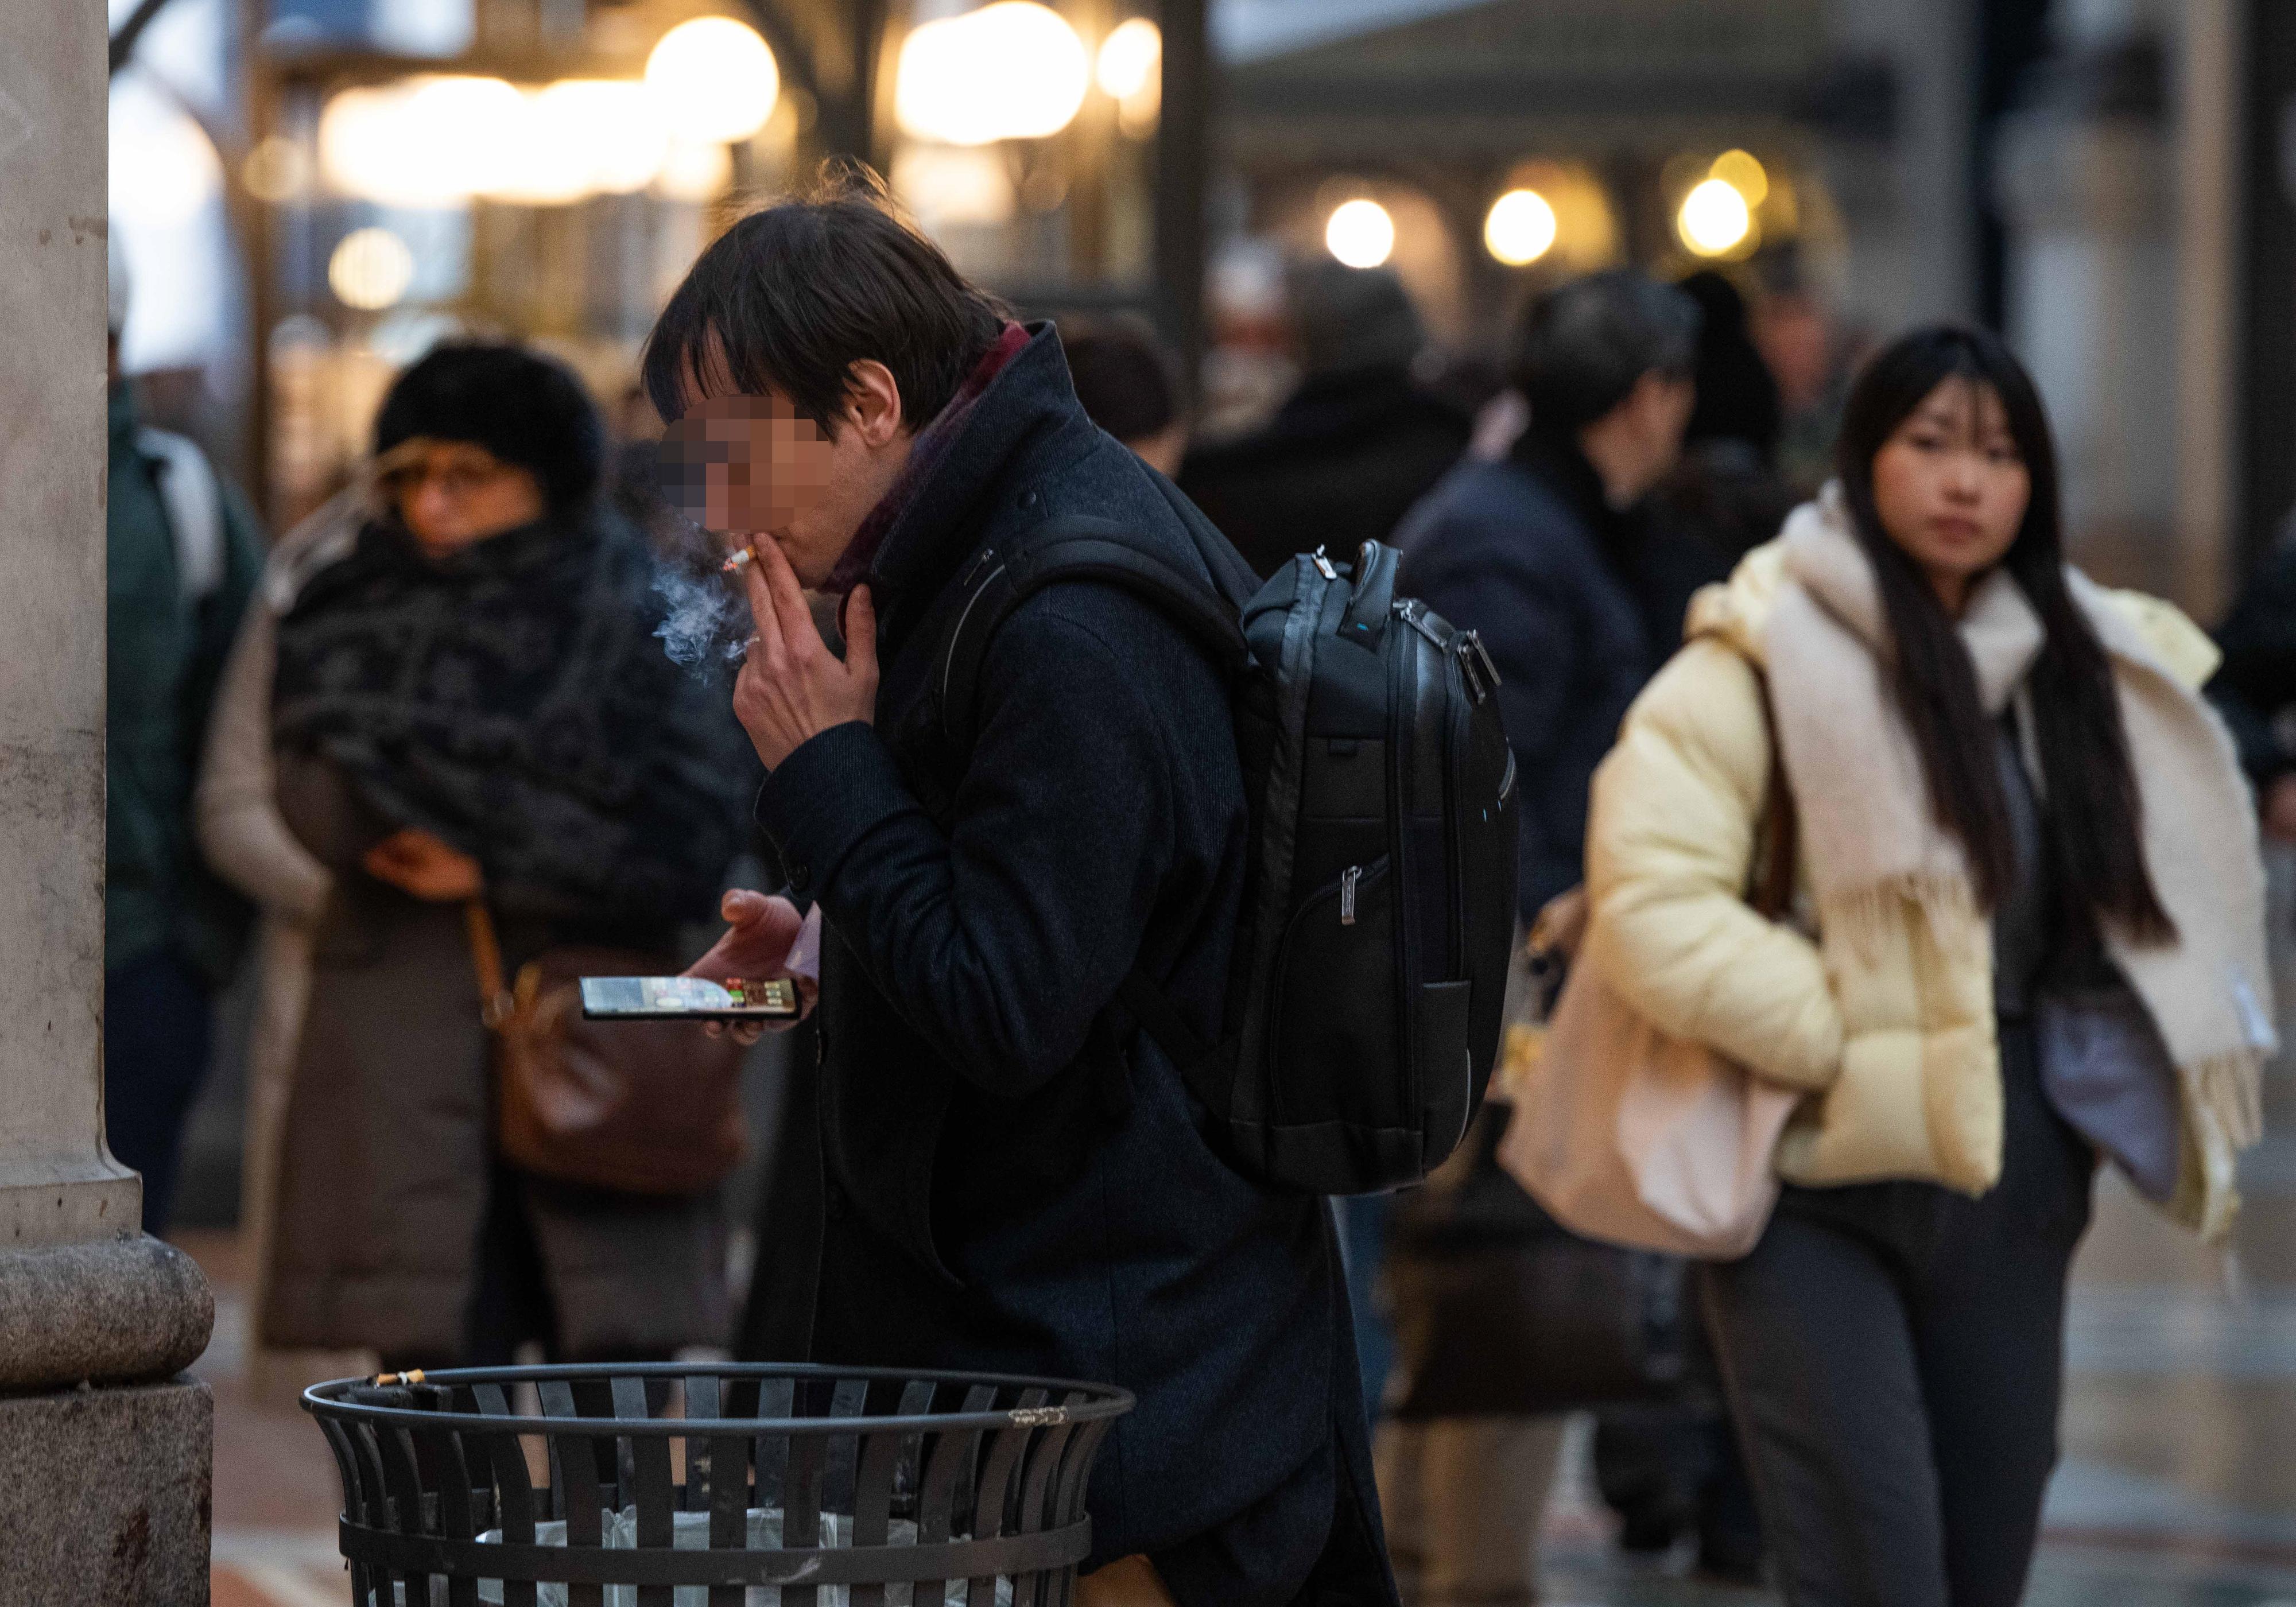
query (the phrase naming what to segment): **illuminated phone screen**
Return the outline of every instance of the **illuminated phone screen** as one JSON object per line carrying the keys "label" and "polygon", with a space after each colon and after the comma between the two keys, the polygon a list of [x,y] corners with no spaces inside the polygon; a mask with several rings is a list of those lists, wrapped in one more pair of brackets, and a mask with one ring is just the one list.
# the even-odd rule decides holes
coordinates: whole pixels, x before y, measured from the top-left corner
{"label": "illuminated phone screen", "polygon": [[798,1015],[800,1003],[795,985],[788,980],[730,979],[723,984],[699,977],[594,977],[580,979],[585,1015],[594,1019],[786,1019]]}

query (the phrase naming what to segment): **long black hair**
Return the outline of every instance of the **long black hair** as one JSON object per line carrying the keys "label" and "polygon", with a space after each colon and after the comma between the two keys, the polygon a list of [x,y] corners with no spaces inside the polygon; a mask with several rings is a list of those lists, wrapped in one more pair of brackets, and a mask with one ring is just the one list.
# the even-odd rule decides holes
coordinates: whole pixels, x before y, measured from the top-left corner
{"label": "long black hair", "polygon": [[2021,529],[2002,562],[2039,617],[2046,641],[2029,675],[2033,733],[2048,801],[2059,884],[2068,898],[2143,941],[2169,940],[2176,931],[2150,875],[2142,849],[2142,808],[2107,656],[2066,584],[2057,458],[2044,406],[2030,375],[1997,336],[1978,328],[1939,324],[1913,330],[1867,363],[1848,398],[1835,457],[1857,537],[1874,568],[1890,640],[1895,697],[1915,742],[1935,817],[1963,841],[1982,902],[1994,908],[2007,894],[2016,873],[2013,838],[1996,749],[1970,655],[1918,563],[1885,532],[1874,504],[1872,464],[1894,431],[1941,382],[1956,378],[1997,397],[2030,479],[2030,495]]}

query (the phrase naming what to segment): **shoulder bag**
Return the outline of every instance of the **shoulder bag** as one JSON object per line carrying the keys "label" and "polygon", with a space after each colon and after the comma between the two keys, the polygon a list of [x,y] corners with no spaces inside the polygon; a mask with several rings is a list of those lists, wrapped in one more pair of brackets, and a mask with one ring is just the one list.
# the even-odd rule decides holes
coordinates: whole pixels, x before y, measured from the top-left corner
{"label": "shoulder bag", "polygon": [[729,1035],[709,1038],[695,1023],[668,1021],[593,1022],[582,1016],[578,980],[584,975],[658,974],[663,956],[602,947],[554,947],[523,966],[507,987],[495,922],[483,899],[471,899],[463,908],[485,1023],[492,1034],[498,1139],[504,1157],[524,1170],[561,1181],[642,1195],[682,1196],[713,1187],[741,1160],[748,1143],[738,1085],[746,1048]]}
{"label": "shoulder bag", "polygon": [[[1732,1259],[1749,1252],[1761,1234],[1778,1193],[1773,1161],[1778,1141],[1800,1095],[1758,1078],[1701,1043],[1667,1035],[1632,1009],[1589,964],[1571,970],[1534,1062],[1517,1081],[1513,1118],[1498,1153],[1502,1164],[1556,1219],[1578,1234],[1612,1243],[1703,1259]],[[1767,803],[1747,903],[1774,922],[1791,913],[1796,865],[1797,823],[1773,721]],[[1767,687],[1761,685],[1762,708],[1769,715]]]}

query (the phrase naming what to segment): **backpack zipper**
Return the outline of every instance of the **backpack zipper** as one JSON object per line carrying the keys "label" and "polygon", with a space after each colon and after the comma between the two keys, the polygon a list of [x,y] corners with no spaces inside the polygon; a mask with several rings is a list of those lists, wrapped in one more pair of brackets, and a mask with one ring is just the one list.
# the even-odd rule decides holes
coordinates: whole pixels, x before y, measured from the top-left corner
{"label": "backpack zipper", "polygon": [[1351,926],[1357,922],[1357,891],[1363,871],[1359,865],[1350,865],[1342,872],[1340,883],[1340,918],[1341,925]]}

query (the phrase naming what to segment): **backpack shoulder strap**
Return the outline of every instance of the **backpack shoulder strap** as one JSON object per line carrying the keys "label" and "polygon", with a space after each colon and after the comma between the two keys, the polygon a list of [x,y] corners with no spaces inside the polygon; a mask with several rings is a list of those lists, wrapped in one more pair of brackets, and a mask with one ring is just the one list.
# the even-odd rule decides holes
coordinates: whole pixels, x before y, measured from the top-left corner
{"label": "backpack shoulder strap", "polygon": [[1004,550],[989,548],[978,554],[960,584],[965,588],[937,659],[932,688],[941,734],[958,753],[969,751],[973,742],[980,675],[996,630],[1021,603],[1055,581],[1089,579],[1119,586],[1150,603],[1212,654],[1226,674],[1240,670],[1247,654],[1235,603],[1201,577],[1188,574],[1157,547],[1115,521],[1086,516],[1048,521]]}

